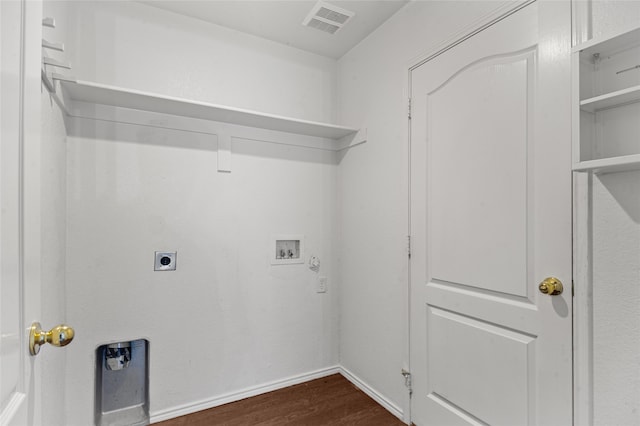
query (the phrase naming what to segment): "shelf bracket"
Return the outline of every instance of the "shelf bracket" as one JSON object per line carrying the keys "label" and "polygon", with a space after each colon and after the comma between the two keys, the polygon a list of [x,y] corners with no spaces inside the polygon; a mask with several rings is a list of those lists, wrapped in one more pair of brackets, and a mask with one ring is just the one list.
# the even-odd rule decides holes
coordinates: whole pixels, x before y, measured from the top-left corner
{"label": "shelf bracket", "polygon": [[231,173],[231,146],[232,138],[229,134],[223,133],[217,133],[217,147],[218,145],[217,154],[218,161],[217,168],[218,172],[227,173]]}
{"label": "shelf bracket", "polygon": [[60,52],[64,52],[64,44],[62,43],[56,43],[50,42],[46,40],[43,37],[42,42],[42,47],[48,49],[55,50]]}
{"label": "shelf bracket", "polygon": [[42,19],[42,26],[50,28],[56,28],[56,23],[54,18],[50,17],[46,17]]}
{"label": "shelf bracket", "polygon": [[361,144],[367,142],[367,128],[363,126],[357,133],[350,135],[344,137],[337,140],[337,147],[336,151],[343,151]]}

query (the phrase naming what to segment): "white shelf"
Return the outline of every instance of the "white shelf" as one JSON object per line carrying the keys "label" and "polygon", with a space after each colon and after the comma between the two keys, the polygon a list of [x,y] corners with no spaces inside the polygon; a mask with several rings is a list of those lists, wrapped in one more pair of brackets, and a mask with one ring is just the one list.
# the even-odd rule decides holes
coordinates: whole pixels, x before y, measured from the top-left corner
{"label": "white shelf", "polygon": [[[573,90],[574,107],[579,110],[573,116],[573,152],[576,157],[582,152],[616,151],[616,148],[630,154],[591,160],[574,162],[572,169],[577,172],[610,173],[635,170],[640,170],[640,154],[636,148],[626,148],[625,138],[632,138],[628,142],[636,141],[637,137],[634,124],[638,119],[636,112],[613,108],[640,102],[640,87],[634,68],[638,63],[638,54],[640,47],[640,27],[637,26],[610,36],[594,38],[573,48],[573,75],[574,79]],[[586,98],[592,94],[586,89],[595,87],[608,88],[605,94]],[[587,120],[580,112],[596,113],[608,109],[612,116],[596,114]],[[610,125],[602,126],[602,120],[610,120]],[[630,72],[621,76],[621,71]]]}
{"label": "white shelf", "polygon": [[75,101],[113,106],[222,122],[303,135],[333,139],[338,139],[357,133],[359,129],[325,123],[309,121],[236,108],[133,90],[84,81],[70,82],[60,81],[61,85],[68,99]]}
{"label": "white shelf", "polygon": [[636,170],[640,170],[640,154],[630,155],[585,161],[582,161],[573,165],[573,171],[584,172],[591,171],[595,173],[606,173],[626,171]]}
{"label": "white shelf", "polygon": [[580,109],[589,112],[593,112],[604,109],[640,101],[640,85],[638,86],[632,87],[595,97],[583,100],[580,103]]}
{"label": "white shelf", "polygon": [[603,37],[594,38],[585,42],[575,46],[572,50],[574,52],[580,52],[581,54],[590,56],[596,53],[600,54],[602,56],[607,56],[612,53],[633,45],[637,45],[640,38],[640,28],[635,28],[635,29],[623,31],[617,34]]}

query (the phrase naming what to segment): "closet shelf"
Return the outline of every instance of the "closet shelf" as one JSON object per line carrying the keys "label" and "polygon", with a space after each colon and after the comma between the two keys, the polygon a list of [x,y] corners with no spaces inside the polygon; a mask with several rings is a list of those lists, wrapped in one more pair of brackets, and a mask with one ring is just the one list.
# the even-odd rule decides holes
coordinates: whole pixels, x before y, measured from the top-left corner
{"label": "closet shelf", "polygon": [[583,100],[580,103],[580,108],[582,111],[593,112],[604,109],[640,101],[640,85],[632,87]]}
{"label": "closet shelf", "polygon": [[303,120],[213,104],[162,95],[84,81],[68,82],[60,82],[67,99],[74,101],[113,106],[222,122],[284,132],[332,139],[336,140],[357,133],[359,129],[325,123]]}
{"label": "closet shelf", "polygon": [[573,169],[574,171],[583,172],[591,171],[595,173],[606,173],[626,171],[636,170],[640,170],[640,154],[634,154],[632,155],[620,156],[594,160],[584,161],[574,164]]}
{"label": "closet shelf", "polygon": [[631,45],[637,45],[638,41],[640,38],[640,28],[634,28],[632,31],[625,30],[613,35],[593,38],[583,43],[576,45],[571,51],[575,53],[581,53],[583,57],[590,56],[597,53],[603,56],[607,56]]}

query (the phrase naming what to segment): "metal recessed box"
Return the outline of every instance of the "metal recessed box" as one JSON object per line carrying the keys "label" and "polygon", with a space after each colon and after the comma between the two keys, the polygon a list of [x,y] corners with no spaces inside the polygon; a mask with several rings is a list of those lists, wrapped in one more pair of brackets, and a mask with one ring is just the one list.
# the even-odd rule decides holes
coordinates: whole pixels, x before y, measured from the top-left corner
{"label": "metal recessed box", "polygon": [[154,271],[172,271],[176,270],[177,252],[155,252],[155,256]]}
{"label": "metal recessed box", "polygon": [[145,426],[150,424],[149,407],[149,342],[145,339],[103,344],[97,348],[96,353],[95,399],[94,410],[95,426]]}
{"label": "metal recessed box", "polygon": [[272,237],[272,246],[271,265],[283,265],[304,263],[304,235],[288,235],[276,235]]}

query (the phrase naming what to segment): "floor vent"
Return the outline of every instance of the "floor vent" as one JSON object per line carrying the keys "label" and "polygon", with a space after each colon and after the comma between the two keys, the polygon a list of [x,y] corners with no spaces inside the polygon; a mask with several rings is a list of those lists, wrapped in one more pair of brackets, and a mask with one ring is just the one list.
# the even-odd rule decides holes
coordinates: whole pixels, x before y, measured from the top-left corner
{"label": "floor vent", "polygon": [[312,9],[303,22],[303,25],[323,31],[331,34],[335,34],[339,30],[354,16],[354,13],[323,1],[319,1]]}

